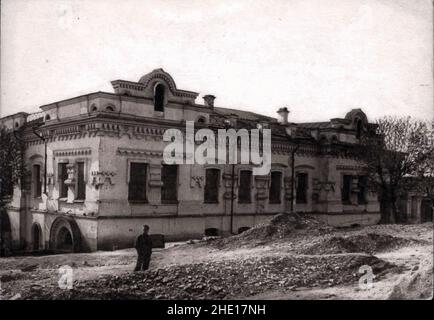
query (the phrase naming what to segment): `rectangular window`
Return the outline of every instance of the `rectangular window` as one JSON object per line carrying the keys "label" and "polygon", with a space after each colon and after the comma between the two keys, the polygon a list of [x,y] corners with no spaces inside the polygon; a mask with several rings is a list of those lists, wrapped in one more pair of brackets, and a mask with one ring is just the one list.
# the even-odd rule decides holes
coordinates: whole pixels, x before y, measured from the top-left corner
{"label": "rectangular window", "polygon": [[219,195],[220,170],[218,169],[207,169],[206,172],[206,178],[204,192],[204,202],[207,203],[218,203]]}
{"label": "rectangular window", "polygon": [[358,179],[358,204],[362,204],[360,205],[366,204],[367,200],[366,202],[367,183],[367,176],[359,176]]}
{"label": "rectangular window", "polygon": [[67,163],[59,163],[58,166],[58,173],[59,193],[59,197],[62,198],[66,198],[68,189],[64,181],[68,179],[67,166],[66,168]]}
{"label": "rectangular window", "polygon": [[130,176],[128,194],[128,199],[131,201],[146,201],[146,191],[147,165],[144,163],[130,163]]}
{"label": "rectangular window", "polygon": [[178,166],[174,165],[163,165],[161,172],[161,177],[163,184],[161,190],[161,199],[162,203],[177,203],[177,186],[178,182],[177,180],[178,170]]}
{"label": "rectangular window", "polygon": [[282,180],[282,176],[281,172],[275,171],[271,173],[271,180],[269,192],[269,201],[270,203],[277,204],[281,203],[281,192]]}
{"label": "rectangular window", "polygon": [[343,183],[341,192],[342,196],[342,203],[345,204],[350,204],[351,202],[351,194],[352,176],[350,175],[344,175],[343,178]]}
{"label": "rectangular window", "polygon": [[77,189],[76,200],[84,200],[85,198],[85,187],[86,187],[84,179],[84,162],[77,162]]}
{"label": "rectangular window", "polygon": [[307,198],[308,178],[308,174],[306,173],[298,173],[297,176],[296,196],[296,203],[299,204],[303,204],[307,203]]}
{"label": "rectangular window", "polygon": [[244,171],[240,171],[240,182],[238,192],[238,202],[241,203],[251,203],[251,199],[252,179],[252,173],[251,171],[243,170]]}
{"label": "rectangular window", "polygon": [[41,171],[41,166],[39,165],[34,165],[33,168],[34,189],[34,197],[36,198],[41,197],[42,190]]}

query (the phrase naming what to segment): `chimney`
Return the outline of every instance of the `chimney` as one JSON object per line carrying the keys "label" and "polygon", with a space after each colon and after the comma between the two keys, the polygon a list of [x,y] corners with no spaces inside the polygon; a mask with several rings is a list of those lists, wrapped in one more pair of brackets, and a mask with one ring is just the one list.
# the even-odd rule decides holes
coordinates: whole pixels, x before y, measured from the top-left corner
{"label": "chimney", "polygon": [[278,114],[281,118],[279,122],[284,125],[288,124],[288,118],[289,112],[287,108],[288,107],[282,107],[284,108],[280,108],[277,112]]}
{"label": "chimney", "polygon": [[204,101],[206,106],[213,108],[214,106],[214,101],[216,97],[212,95],[206,95],[204,96],[203,97]]}

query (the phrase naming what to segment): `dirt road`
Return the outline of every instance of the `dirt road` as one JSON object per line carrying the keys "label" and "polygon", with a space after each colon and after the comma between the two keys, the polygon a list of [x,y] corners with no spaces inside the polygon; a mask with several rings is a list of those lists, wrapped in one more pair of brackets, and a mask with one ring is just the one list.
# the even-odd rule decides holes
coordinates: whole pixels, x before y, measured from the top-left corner
{"label": "dirt road", "polygon": [[[210,298],[229,299],[424,299],[432,297],[433,241],[433,226],[431,222],[421,225],[381,225],[349,230],[328,230],[320,234],[305,230],[294,232],[294,236],[270,241],[238,239],[231,241],[206,241],[190,244],[171,244],[170,248],[154,250],[150,271],[133,273],[136,255],[133,249],[85,254],[68,254],[34,257],[13,257],[0,259],[1,299],[130,299],[206,299]],[[59,267],[67,265],[73,268],[74,290],[62,290],[57,286],[60,278]],[[374,273],[373,288],[359,287],[359,281],[363,274],[359,273],[360,266],[371,266]]]}

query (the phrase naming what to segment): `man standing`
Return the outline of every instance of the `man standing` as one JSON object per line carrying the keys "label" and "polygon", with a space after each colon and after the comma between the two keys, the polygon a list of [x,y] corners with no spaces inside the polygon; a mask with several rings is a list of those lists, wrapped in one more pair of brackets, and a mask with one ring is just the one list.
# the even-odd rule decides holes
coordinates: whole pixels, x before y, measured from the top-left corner
{"label": "man standing", "polygon": [[152,241],[149,235],[148,234],[149,230],[149,226],[144,224],[143,229],[143,234],[139,235],[136,241],[136,243],[135,247],[137,251],[138,254],[137,263],[134,271],[140,271],[147,270],[149,266],[151,256],[152,252]]}

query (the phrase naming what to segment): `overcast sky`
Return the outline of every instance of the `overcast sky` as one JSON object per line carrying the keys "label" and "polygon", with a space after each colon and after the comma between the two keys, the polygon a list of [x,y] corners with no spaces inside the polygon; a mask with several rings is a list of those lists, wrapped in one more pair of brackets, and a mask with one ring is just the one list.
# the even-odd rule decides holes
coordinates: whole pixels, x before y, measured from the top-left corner
{"label": "overcast sky", "polygon": [[95,91],[113,91],[109,81],[117,79],[136,81],[144,74],[161,67],[172,75],[179,89],[196,91],[201,94],[197,101],[202,104],[202,94],[213,94],[217,97],[216,106],[236,108],[253,111],[275,117],[278,107],[287,106],[290,110],[291,121],[319,121],[342,116],[352,108],[362,108],[371,120],[384,115],[410,115],[427,120],[433,118],[432,0],[290,0],[238,1],[186,0],[181,1],[131,0],[1,0],[1,116],[21,111],[36,112],[41,105]]}

